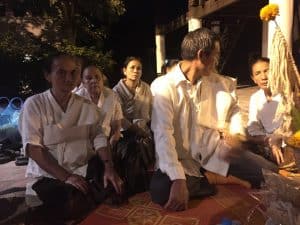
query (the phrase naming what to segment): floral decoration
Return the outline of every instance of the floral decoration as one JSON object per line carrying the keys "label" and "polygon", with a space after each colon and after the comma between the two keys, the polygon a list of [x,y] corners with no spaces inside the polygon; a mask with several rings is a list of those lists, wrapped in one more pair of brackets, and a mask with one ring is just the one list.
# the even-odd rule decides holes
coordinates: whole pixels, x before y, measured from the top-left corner
{"label": "floral decoration", "polygon": [[276,16],[279,15],[279,6],[276,4],[269,4],[265,6],[260,10],[260,16],[261,20],[267,21],[274,20],[275,20]]}

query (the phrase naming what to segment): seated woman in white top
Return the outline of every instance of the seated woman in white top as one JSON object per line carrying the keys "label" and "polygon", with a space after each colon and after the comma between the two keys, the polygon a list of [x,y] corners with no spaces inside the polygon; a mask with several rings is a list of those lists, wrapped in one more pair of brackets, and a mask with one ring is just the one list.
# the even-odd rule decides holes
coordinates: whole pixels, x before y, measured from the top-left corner
{"label": "seated woman in white top", "polygon": [[112,146],[119,140],[120,136],[121,125],[121,121],[123,117],[121,106],[119,102],[118,98],[115,92],[108,88],[104,86],[104,82],[103,75],[102,71],[94,65],[91,65],[84,68],[82,76],[82,80],[83,88],[76,92],[75,93],[86,98],[90,100],[94,103],[100,108],[104,118],[104,122],[108,127],[109,129],[106,134],[110,137],[110,142]]}
{"label": "seated woman in white top", "polygon": [[[40,200],[45,211],[49,214],[53,213],[53,218],[57,217],[62,214],[63,219],[72,219],[85,213],[89,210],[93,208],[94,201],[96,196],[92,194],[97,188],[89,182],[101,184],[103,187],[112,186],[117,194],[122,192],[122,181],[114,170],[110,153],[107,144],[107,138],[103,132],[101,113],[96,105],[85,99],[72,93],[79,76],[74,58],[68,55],[59,54],[51,58],[46,64],[44,68],[45,79],[51,84],[51,88],[43,93],[37,94],[27,99],[25,103],[19,119],[19,128],[26,153],[29,157],[29,162],[25,176],[33,178],[34,182],[27,185],[27,195],[34,196],[36,200]],[[93,162],[92,168],[89,162]],[[100,197],[100,201],[104,199]]]}
{"label": "seated woman in white top", "polygon": [[250,60],[249,65],[251,73],[251,77],[254,82],[258,85],[260,89],[258,91],[251,95],[249,103],[249,115],[247,129],[249,136],[250,140],[263,147],[262,153],[265,157],[270,159],[278,164],[283,163],[283,156],[281,148],[282,140],[273,134],[280,125],[283,119],[281,118],[276,119],[275,115],[276,113],[277,107],[281,100],[281,96],[279,94],[273,97],[268,85],[269,59],[264,57],[257,57],[253,56]]}
{"label": "seated woman in white top", "polygon": [[129,195],[148,189],[149,179],[147,172],[148,167],[152,164],[154,160],[153,141],[149,126],[151,115],[152,94],[148,84],[141,80],[142,72],[142,64],[140,59],[136,57],[128,57],[125,61],[123,67],[123,73],[126,78],[121,79],[113,89],[119,97],[124,117],[122,121],[122,132],[123,138],[121,138],[114,152],[116,156],[119,165],[123,168],[122,172],[126,186],[126,189]]}

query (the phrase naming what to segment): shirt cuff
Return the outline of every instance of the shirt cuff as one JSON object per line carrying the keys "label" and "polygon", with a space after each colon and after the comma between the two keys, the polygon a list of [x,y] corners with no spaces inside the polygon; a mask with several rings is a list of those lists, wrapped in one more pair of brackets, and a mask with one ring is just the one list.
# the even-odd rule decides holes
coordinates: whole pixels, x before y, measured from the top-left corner
{"label": "shirt cuff", "polygon": [[167,174],[172,181],[178,179],[183,179],[185,180],[186,178],[184,170],[182,166],[180,165],[172,165],[174,166],[169,166],[165,168],[165,172],[162,168],[161,170]]}
{"label": "shirt cuff", "polygon": [[28,144],[30,144],[36,146],[41,146],[39,147],[44,148],[44,146],[38,142],[34,141],[31,141],[27,140],[29,141],[24,140],[23,142],[22,140],[24,153],[26,157],[28,156],[27,151],[26,149]]}
{"label": "shirt cuff", "polygon": [[100,137],[96,137],[94,140],[94,148],[97,149],[102,148],[107,146],[107,138],[104,136]]}
{"label": "shirt cuff", "polygon": [[225,160],[220,157],[220,152],[226,150],[221,146],[223,145],[219,144],[216,149],[214,154],[212,154],[212,155],[208,161],[208,162],[202,165],[204,169],[208,170],[208,171],[216,173],[223,176],[227,176],[230,164],[229,162]]}

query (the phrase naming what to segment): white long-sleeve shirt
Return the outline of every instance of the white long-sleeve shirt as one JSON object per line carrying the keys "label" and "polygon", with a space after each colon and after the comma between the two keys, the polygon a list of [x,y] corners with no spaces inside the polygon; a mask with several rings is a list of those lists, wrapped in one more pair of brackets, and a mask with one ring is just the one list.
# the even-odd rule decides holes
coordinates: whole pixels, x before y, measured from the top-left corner
{"label": "white long-sleeve shirt", "polygon": [[261,89],[251,95],[249,103],[248,125],[247,126],[248,133],[252,136],[261,135],[272,134],[280,125],[283,119],[281,118],[276,119],[276,111],[278,106],[282,99],[279,94],[273,97],[268,101],[263,90]]}
{"label": "white long-sleeve shirt", "polygon": [[[103,127],[103,119],[99,110],[96,106],[89,101],[79,96],[72,94],[65,112],[60,107],[53,96],[50,90],[45,91],[45,92],[32,96],[26,100],[19,118],[19,128],[22,138],[24,148],[29,144],[40,146],[48,150],[57,161],[58,164],[71,172],[85,177],[88,161],[95,153],[95,149],[107,146],[107,138],[104,134],[103,130],[108,129]],[[26,176],[36,178],[43,176],[52,177],[50,174],[40,168],[34,160],[30,159],[27,167]]]}
{"label": "white long-sleeve shirt", "polygon": [[232,133],[244,133],[241,121],[241,117],[235,93],[235,81],[231,78],[215,74],[203,78],[194,85],[187,80],[181,70],[178,64],[175,69],[167,75],[160,77],[151,84],[151,89],[153,96],[153,105],[151,127],[154,133],[155,145],[157,160],[156,167],[169,176],[171,180],[180,179],[185,179],[185,174],[193,176],[201,176],[199,169],[201,166],[210,171],[226,175],[230,164],[218,156],[222,149],[220,142],[220,135],[217,129],[227,129]]}
{"label": "white long-sleeve shirt", "polygon": [[[104,118],[104,122],[109,129],[105,132],[107,136],[109,136],[111,131],[111,127],[113,126],[114,122],[123,119],[123,115],[121,105],[118,99],[118,97],[116,93],[110,89],[106,87],[103,87],[103,89],[101,92],[97,105],[100,109],[100,111],[102,115],[105,119]],[[79,91],[75,92],[76,94],[86,98],[90,100],[91,102],[91,98],[86,88],[82,87]]]}

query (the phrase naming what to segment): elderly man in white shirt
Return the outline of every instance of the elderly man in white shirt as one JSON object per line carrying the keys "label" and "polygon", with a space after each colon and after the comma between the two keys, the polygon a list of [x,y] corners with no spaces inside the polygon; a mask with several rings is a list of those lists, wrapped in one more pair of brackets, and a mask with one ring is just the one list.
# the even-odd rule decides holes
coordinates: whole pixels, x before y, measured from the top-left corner
{"label": "elderly man in white shirt", "polygon": [[[150,187],[150,191],[153,201],[162,205],[167,209],[177,211],[187,209],[188,198],[208,196],[214,193],[214,188],[201,173],[200,168],[225,176],[230,174],[249,181],[256,186],[262,179],[261,166],[266,161],[262,158],[258,158],[249,152],[241,154],[243,150],[232,144],[232,134],[244,134],[235,91],[235,81],[231,78],[219,75],[214,72],[220,49],[219,39],[213,32],[205,28],[200,28],[186,35],[181,46],[182,60],[172,72],[154,81],[151,86],[153,96],[153,106],[151,127],[154,133],[156,154],[157,160],[156,165],[157,169],[153,176]],[[241,157],[246,158],[241,161]]]}
{"label": "elderly man in white shirt", "polygon": [[[41,200],[43,204],[43,210],[50,214],[50,219],[57,218],[61,213],[64,219],[72,219],[91,209],[92,206],[88,196],[92,193],[93,185],[87,181],[95,178],[106,186],[111,183],[117,193],[122,193],[122,181],[116,173],[113,166],[110,152],[107,146],[107,138],[103,131],[101,114],[96,105],[85,99],[71,92],[75,86],[79,75],[74,58],[67,55],[56,55],[49,60],[45,67],[45,77],[51,85],[50,89],[42,93],[32,96],[26,100],[20,115],[19,124],[19,128],[26,153],[29,157],[29,162],[26,173],[26,177],[31,177],[34,182],[27,184],[27,196],[31,196],[35,201],[31,201],[30,207],[40,203],[38,200]],[[90,166],[91,158],[95,159],[92,168]]]}

